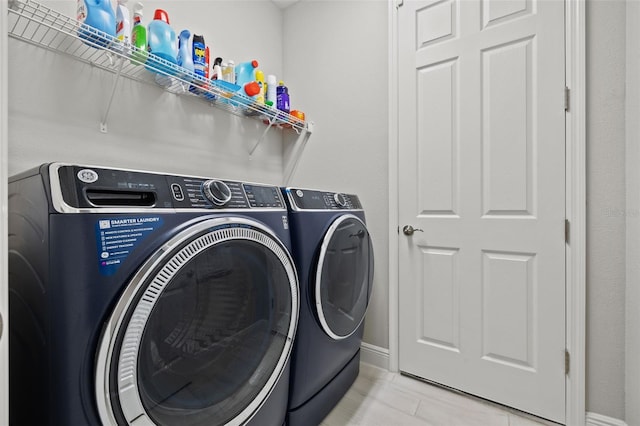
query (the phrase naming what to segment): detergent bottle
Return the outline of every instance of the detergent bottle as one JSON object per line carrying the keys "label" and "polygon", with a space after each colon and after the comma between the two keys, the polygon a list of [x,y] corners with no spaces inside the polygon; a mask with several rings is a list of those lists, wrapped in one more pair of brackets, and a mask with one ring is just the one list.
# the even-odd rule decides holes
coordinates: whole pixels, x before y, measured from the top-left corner
{"label": "detergent bottle", "polygon": [[243,86],[247,83],[254,81],[256,81],[256,70],[259,64],[257,60],[253,60],[248,62],[242,62],[235,66],[235,72],[236,76],[235,79],[235,83],[241,86]]}
{"label": "detergent bottle", "polygon": [[[173,64],[177,64],[177,56],[178,50],[176,34],[169,24],[169,18],[167,12],[161,9],[156,9],[154,13],[154,19],[148,24],[147,39],[147,48],[148,52]],[[170,74],[176,74],[176,71],[160,62],[156,60],[153,56],[149,56],[146,63],[146,68],[153,72],[161,71]]]}
{"label": "detergent bottle", "polygon": [[131,58],[131,63],[135,65],[144,64],[147,58],[147,28],[142,24],[143,8],[143,3],[138,2],[134,5],[133,14],[133,27],[131,33],[131,43],[132,47]]}
{"label": "detergent bottle", "polygon": [[288,88],[285,86],[283,81],[280,81],[278,86],[276,90],[277,92],[277,98],[276,105],[277,109],[289,113],[290,111],[290,98],[288,92]]}
{"label": "detergent bottle", "polygon": [[256,98],[260,91],[259,85],[256,81],[252,81],[241,85],[235,85],[241,88],[236,92],[236,95],[232,98],[245,113],[248,109],[247,107],[256,103]]}
{"label": "detergent bottle", "polygon": [[78,0],[77,7],[77,20],[81,23],[78,32],[78,36],[88,45],[99,48],[107,46],[116,36],[116,19],[114,10],[112,9],[110,0]]}
{"label": "detergent bottle", "polygon": [[[190,42],[191,34],[188,30],[184,29],[180,34],[178,40],[178,46],[177,65],[185,69],[178,76],[183,80],[190,81],[193,79],[194,71],[193,55],[192,55]],[[188,84],[182,88],[186,91],[188,88]]]}

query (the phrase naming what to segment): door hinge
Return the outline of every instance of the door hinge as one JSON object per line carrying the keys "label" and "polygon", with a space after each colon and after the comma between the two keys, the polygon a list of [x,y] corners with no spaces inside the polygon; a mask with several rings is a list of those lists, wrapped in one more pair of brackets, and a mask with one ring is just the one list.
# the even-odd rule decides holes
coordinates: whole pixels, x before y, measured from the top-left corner
{"label": "door hinge", "polygon": [[569,244],[570,240],[570,223],[568,219],[565,219],[565,243],[568,244]]}
{"label": "door hinge", "polygon": [[569,375],[570,369],[570,353],[565,348],[565,375]]}
{"label": "door hinge", "polygon": [[404,5],[404,0],[396,0],[395,3],[396,10],[397,9]]}
{"label": "door hinge", "polygon": [[570,107],[570,90],[569,88],[565,86],[564,97],[564,105],[565,111],[569,111]]}

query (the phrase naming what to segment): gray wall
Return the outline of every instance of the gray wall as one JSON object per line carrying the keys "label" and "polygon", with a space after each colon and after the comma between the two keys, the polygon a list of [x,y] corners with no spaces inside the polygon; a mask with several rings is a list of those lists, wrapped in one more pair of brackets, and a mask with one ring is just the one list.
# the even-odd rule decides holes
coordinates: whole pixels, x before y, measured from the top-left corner
{"label": "gray wall", "polygon": [[625,214],[625,37],[626,6],[622,1],[587,1],[586,17],[587,21],[587,207],[587,393],[586,407],[588,411],[620,419],[625,419]]}
{"label": "gray wall", "polygon": [[640,77],[640,1],[627,2],[626,21],[627,36],[626,55],[626,195],[626,283],[626,375],[626,415],[625,419],[628,425],[640,425],[640,355],[640,261],[640,192]]}
{"label": "gray wall", "polygon": [[293,184],[304,187],[356,193],[360,196],[367,216],[367,223],[374,242],[375,262],[374,289],[371,303],[365,323],[365,342],[388,349],[388,166],[387,161],[388,144],[387,69],[388,60],[387,5],[385,1],[323,1],[307,0],[287,8],[284,14],[284,59],[285,81],[296,89],[291,92],[292,103],[318,123],[303,156]]}

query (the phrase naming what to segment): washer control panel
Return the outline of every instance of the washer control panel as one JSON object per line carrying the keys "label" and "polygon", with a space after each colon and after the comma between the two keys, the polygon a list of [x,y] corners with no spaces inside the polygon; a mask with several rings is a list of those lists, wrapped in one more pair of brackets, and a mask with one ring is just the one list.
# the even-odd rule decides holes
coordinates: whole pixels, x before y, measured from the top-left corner
{"label": "washer control panel", "polygon": [[54,163],[50,165],[52,186],[59,187],[63,203],[74,208],[107,208],[111,207],[193,209],[285,209],[284,201],[279,188],[271,185],[248,183],[209,178],[169,175],[146,172],[59,164]]}
{"label": "washer control panel", "polygon": [[358,197],[352,194],[338,193],[323,191],[303,189],[293,188],[286,188],[285,192],[294,210],[361,210],[362,206]]}

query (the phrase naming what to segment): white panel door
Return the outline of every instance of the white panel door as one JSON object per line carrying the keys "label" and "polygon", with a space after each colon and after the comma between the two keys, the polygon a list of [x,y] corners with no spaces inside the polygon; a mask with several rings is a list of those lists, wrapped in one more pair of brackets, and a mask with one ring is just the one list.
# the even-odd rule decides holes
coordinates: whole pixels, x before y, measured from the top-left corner
{"label": "white panel door", "polygon": [[[565,420],[565,257],[564,224],[565,217],[564,2],[555,0],[406,0],[399,10],[399,166],[400,370],[439,383],[558,422]],[[419,229],[409,236],[402,232],[404,224]]]}

